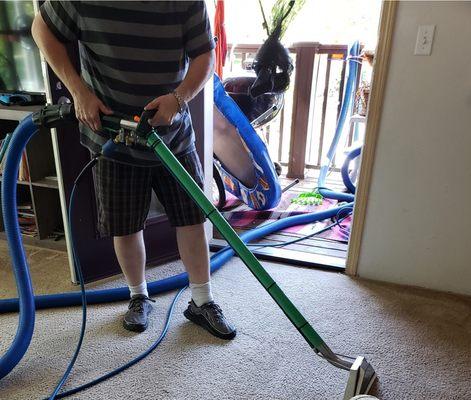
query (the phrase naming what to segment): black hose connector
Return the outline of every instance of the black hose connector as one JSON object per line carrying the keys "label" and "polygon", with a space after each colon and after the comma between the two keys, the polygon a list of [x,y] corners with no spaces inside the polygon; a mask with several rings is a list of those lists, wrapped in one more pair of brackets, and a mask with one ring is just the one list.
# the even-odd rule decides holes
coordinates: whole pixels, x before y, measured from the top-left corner
{"label": "black hose connector", "polygon": [[152,130],[153,128],[148,122],[148,120],[153,118],[156,112],[157,111],[153,109],[151,110],[144,110],[141,115],[139,121],[136,131],[137,135],[142,138],[147,138]]}
{"label": "black hose connector", "polygon": [[75,110],[73,104],[67,103],[69,104],[53,105],[46,105],[40,110],[34,113],[32,116],[33,123],[38,126],[48,128],[53,128],[61,126],[67,123],[77,122],[75,114]]}

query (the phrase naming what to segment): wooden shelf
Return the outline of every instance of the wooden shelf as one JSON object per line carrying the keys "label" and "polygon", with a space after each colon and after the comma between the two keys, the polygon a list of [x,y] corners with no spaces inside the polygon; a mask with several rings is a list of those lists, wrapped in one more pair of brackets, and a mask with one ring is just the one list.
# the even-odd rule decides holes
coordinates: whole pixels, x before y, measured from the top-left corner
{"label": "wooden shelf", "polygon": [[32,186],[42,187],[54,189],[58,189],[58,182],[53,180],[46,179],[42,179],[40,180],[31,182]]}
{"label": "wooden shelf", "polygon": [[26,211],[18,210],[18,215],[22,216],[31,217],[35,217],[35,215],[33,211],[27,212],[29,211]]}
{"label": "wooden shelf", "polygon": [[23,185],[28,186],[30,185],[30,182],[28,181],[18,180],[17,182],[19,185]]}
{"label": "wooden shelf", "polygon": [[18,121],[20,121],[32,113],[38,111],[43,107],[42,105],[24,106],[8,106],[0,105],[0,112],[1,116],[0,119]]}

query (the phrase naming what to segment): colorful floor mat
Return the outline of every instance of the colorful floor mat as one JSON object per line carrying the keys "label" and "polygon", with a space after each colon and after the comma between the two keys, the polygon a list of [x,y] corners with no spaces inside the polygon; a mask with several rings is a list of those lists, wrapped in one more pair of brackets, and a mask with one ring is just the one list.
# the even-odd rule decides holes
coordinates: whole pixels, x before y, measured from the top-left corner
{"label": "colorful floor mat", "polygon": [[[330,208],[337,204],[337,200],[324,199],[322,205],[317,206],[313,205],[301,205],[292,203],[291,199],[297,197],[299,193],[288,192],[283,194],[279,205],[271,210],[259,211],[252,210],[242,203],[236,198],[227,194],[227,204],[223,211],[223,215],[233,228],[246,229],[252,229],[263,224],[291,216],[315,212]],[[351,221],[351,217],[346,217],[341,224],[317,236],[343,242],[348,242],[350,231]],[[297,236],[306,236],[334,222],[330,220],[310,224],[293,226],[281,231],[293,234]]]}

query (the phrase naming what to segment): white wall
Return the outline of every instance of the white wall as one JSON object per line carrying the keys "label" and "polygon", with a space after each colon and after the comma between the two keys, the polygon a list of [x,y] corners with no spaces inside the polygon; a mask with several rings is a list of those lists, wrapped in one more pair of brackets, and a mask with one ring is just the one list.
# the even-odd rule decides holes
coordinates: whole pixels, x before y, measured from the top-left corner
{"label": "white wall", "polygon": [[[438,289],[471,295],[471,22],[471,2],[407,2],[399,3],[388,80],[366,219],[366,226],[360,256],[359,273],[361,277]],[[419,24],[436,24],[432,56],[413,56]]]}

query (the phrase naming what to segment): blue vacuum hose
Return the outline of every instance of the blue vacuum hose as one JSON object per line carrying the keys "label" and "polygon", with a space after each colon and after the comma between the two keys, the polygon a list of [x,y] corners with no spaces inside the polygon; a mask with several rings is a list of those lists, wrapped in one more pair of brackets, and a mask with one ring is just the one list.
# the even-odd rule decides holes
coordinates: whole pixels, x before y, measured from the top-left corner
{"label": "blue vacuum hose", "polygon": [[349,171],[349,166],[351,162],[352,161],[356,158],[360,156],[362,148],[363,147],[359,146],[351,151],[347,156],[341,169],[341,173],[344,185],[345,185],[350,192],[350,193],[355,194],[356,190],[356,188],[352,181],[351,182]]}
{"label": "blue vacuum hose", "polygon": [[2,187],[2,200],[4,225],[9,246],[11,259],[13,265],[17,289],[19,296],[16,309],[19,310],[19,322],[16,335],[9,349],[0,359],[0,379],[7,375],[21,360],[28,348],[34,331],[35,315],[34,295],[27,263],[23,248],[17,213],[16,198],[18,170],[23,151],[31,137],[36,133],[37,129],[30,116],[21,122],[10,141],[4,167]]}
{"label": "blue vacuum hose", "polygon": [[[304,214],[282,219],[247,232],[241,235],[241,239],[246,243],[263,237],[269,234],[291,226],[305,224],[335,217],[340,210],[353,204],[349,204],[310,214]],[[70,292],[50,295],[40,295],[34,297],[35,304],[37,309],[73,306],[77,306],[81,304],[81,292]],[[118,301],[123,301],[129,299],[129,291],[128,287],[122,287],[118,288],[88,291],[87,290],[86,297],[87,304],[93,304]],[[188,274],[185,272],[180,274],[157,281],[149,282],[148,287],[149,294],[153,295],[185,287],[188,283]],[[229,245],[212,256],[210,262],[212,273],[218,270],[228,261],[233,257],[234,252]],[[0,313],[13,312],[18,311],[19,302],[17,297],[0,301]]]}

